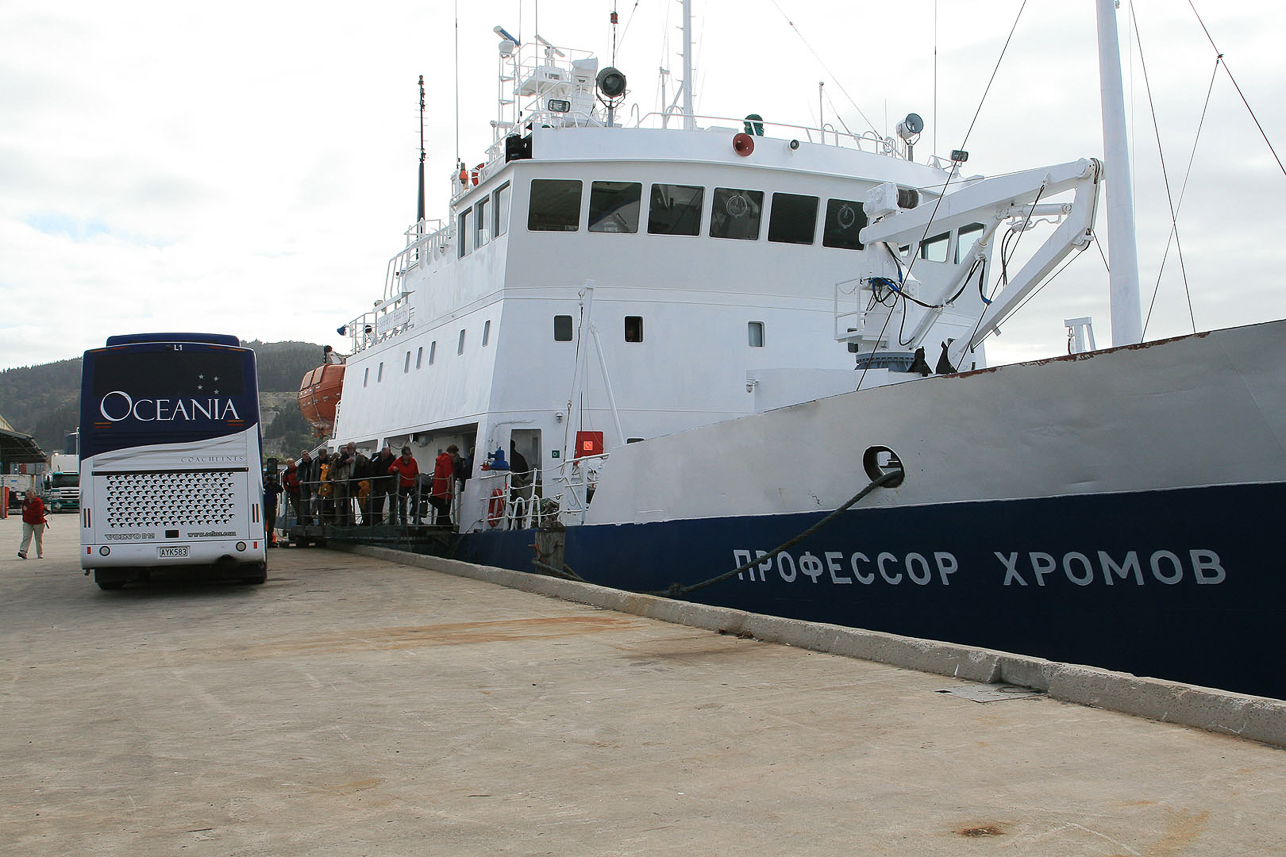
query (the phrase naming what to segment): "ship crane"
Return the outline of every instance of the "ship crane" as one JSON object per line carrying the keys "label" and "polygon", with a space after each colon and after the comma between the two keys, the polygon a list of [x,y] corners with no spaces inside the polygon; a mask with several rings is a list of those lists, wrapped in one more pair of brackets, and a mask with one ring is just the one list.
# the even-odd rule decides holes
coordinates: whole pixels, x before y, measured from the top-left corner
{"label": "ship crane", "polygon": [[[905,209],[877,202],[889,197],[890,185],[872,189],[868,211],[880,218],[861,231],[861,240],[869,245],[883,243],[893,252],[899,246],[916,246],[929,231],[953,230],[970,223],[983,222],[986,228],[972,250],[973,256],[961,261],[957,272],[936,295],[927,295],[921,302],[925,309],[912,331],[909,346],[912,350],[923,345],[926,336],[972,269],[972,261],[983,258],[992,236],[1002,223],[1011,222],[1019,229],[1027,229],[1035,217],[1053,217],[1062,222],[984,310],[972,335],[952,342],[946,354],[951,365],[959,366],[964,356],[993,332],[1045,279],[1071,251],[1085,248],[1093,239],[1093,226],[1103,171],[1103,163],[1091,158],[975,181],[938,199],[930,199],[913,208]],[[1071,203],[1043,203],[1039,201],[1070,191],[1075,193]]]}

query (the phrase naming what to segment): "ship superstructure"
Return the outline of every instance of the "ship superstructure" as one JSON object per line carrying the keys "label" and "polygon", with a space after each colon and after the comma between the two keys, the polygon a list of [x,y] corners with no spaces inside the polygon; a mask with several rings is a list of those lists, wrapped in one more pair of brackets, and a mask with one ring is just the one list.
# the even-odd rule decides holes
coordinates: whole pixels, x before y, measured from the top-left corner
{"label": "ship superstructure", "polygon": [[[909,161],[911,133],[895,138],[838,134],[828,129],[777,127],[758,119],[708,121],[690,131],[666,116],[645,117],[624,128],[614,118],[613,73],[586,55],[539,44],[503,51],[501,117],[485,161],[452,177],[450,208],[446,222],[421,221],[408,229],[406,247],[390,261],[382,298],[347,326],[353,340],[334,440],[366,447],[411,445],[420,459],[452,444],[484,454],[514,446],[532,466],[539,496],[556,499],[572,462],[626,444],[837,393],[921,377],[933,369],[985,367],[982,345],[947,354],[948,344],[968,344],[990,302],[985,287],[997,228],[1032,218],[1037,200],[1080,185],[1092,196],[1080,206],[1092,212],[1097,165],[1083,161],[1046,174],[1009,176],[1005,185],[959,176],[959,161]],[[462,531],[490,526],[483,508],[489,488],[477,482],[464,493],[457,523]],[[862,241],[863,228],[912,209],[925,216],[891,228],[879,242]],[[586,497],[561,499],[560,508],[578,520]],[[1043,204],[1039,213],[1064,217],[1073,206]]]}

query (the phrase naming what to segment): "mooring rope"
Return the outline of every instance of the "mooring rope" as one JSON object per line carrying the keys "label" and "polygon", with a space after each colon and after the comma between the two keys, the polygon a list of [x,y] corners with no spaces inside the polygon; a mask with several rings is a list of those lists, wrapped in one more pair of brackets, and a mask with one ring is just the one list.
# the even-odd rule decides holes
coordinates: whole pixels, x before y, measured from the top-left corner
{"label": "mooring rope", "polygon": [[676,599],[724,581],[753,567],[769,560],[820,530],[877,488],[887,485],[903,478],[905,473],[901,469],[888,472],[871,482],[845,503],[799,534],[766,554],[760,555],[751,561],[731,570],[701,582],[685,586],[674,582],[665,590],[648,591],[642,594],[662,596]]}

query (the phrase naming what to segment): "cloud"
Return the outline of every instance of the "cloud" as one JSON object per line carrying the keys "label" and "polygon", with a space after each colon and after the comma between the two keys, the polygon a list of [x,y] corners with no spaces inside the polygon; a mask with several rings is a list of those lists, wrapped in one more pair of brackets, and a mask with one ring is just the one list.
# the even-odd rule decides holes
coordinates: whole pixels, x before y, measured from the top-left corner
{"label": "cloud", "polygon": [[[0,3],[0,277],[0,367],[65,358],[125,331],[202,327],[257,339],[309,339],[346,347],[332,332],[382,295],[385,267],[415,215],[419,130],[417,77],[425,75],[428,215],[444,216],[456,157],[477,164],[491,140],[496,111],[496,23],[529,38],[535,24],[532,3],[461,4],[458,31],[447,4],[396,0],[362,7],[235,0],[216,6],[140,0],[119,4],[68,0],[56,4]],[[816,121],[821,80],[826,121],[865,129],[852,100],[883,134],[913,109],[929,122],[916,153],[946,152],[962,143],[1021,2],[857,4],[820,0],[792,4],[703,0],[697,47],[700,112],[737,117],[753,112],[802,127]],[[1202,327],[1286,312],[1266,272],[1281,266],[1278,171],[1225,75],[1219,77],[1180,221],[1194,309]],[[1100,153],[1093,16],[1084,4],[1029,4],[969,139],[970,170],[994,174]],[[1140,0],[1138,11],[1172,183],[1183,173],[1213,65],[1213,52],[1186,5]],[[1283,10],[1271,4],[1225,4],[1202,13],[1270,137],[1286,139],[1286,117],[1281,108]],[[993,355],[1053,353],[1066,346],[1062,318],[1093,314],[1101,344],[1108,340],[1103,262],[1094,249],[1079,258],[993,341]],[[616,58],[642,114],[661,105],[656,69],[668,67],[671,96],[679,68],[673,3],[621,9],[630,26]],[[1168,209],[1156,207],[1155,150],[1136,50],[1125,37],[1137,171],[1144,290],[1149,294],[1168,228]],[[606,65],[614,36],[606,18],[546,6],[539,21],[542,34],[558,44],[593,48]],[[1172,254],[1158,299],[1156,330],[1182,331],[1188,304]],[[456,128],[457,35],[460,124]]]}

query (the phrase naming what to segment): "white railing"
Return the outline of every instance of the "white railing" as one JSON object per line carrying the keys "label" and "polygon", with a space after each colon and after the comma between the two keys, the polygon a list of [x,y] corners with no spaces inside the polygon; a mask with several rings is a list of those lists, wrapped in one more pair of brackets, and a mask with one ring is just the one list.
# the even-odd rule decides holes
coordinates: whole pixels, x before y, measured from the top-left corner
{"label": "white railing", "polygon": [[[485,528],[504,530],[530,529],[549,525],[557,521],[567,526],[583,523],[598,480],[598,474],[607,454],[568,461],[544,473],[536,469],[518,475],[510,471],[483,471],[478,477],[485,506],[480,524]],[[521,476],[526,484],[516,486],[513,476]]]}
{"label": "white railing", "polygon": [[607,454],[577,458],[561,463],[548,482],[550,494],[557,503],[558,518],[565,526],[582,524],[597,485],[599,471],[607,458]]}
{"label": "white railing", "polygon": [[[507,530],[529,529],[548,523],[542,510],[545,499],[541,495],[538,471],[534,469],[523,473],[498,470],[484,470],[478,478],[486,505],[482,523],[489,528]],[[527,484],[516,485],[515,476]]]}

